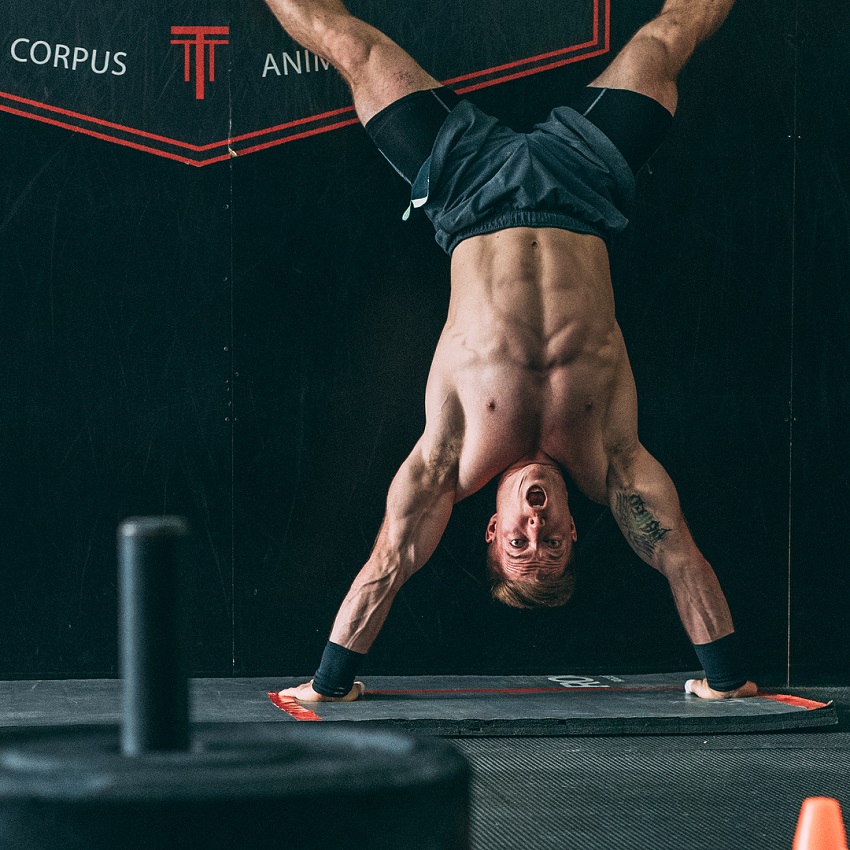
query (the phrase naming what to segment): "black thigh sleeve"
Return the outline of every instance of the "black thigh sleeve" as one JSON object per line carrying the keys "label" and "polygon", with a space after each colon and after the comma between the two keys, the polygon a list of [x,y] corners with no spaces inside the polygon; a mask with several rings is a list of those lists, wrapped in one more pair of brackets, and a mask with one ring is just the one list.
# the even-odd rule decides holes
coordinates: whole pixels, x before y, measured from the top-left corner
{"label": "black thigh sleeve", "polygon": [[588,119],[609,138],[621,153],[633,172],[637,173],[661,144],[670,128],[672,116],[668,110],[653,98],[630,90],[586,87],[568,105]]}
{"label": "black thigh sleeve", "polygon": [[404,96],[383,109],[365,124],[365,129],[381,152],[400,175],[412,184],[425,161],[430,155],[435,140],[448,114],[462,99],[447,87],[417,91]]}

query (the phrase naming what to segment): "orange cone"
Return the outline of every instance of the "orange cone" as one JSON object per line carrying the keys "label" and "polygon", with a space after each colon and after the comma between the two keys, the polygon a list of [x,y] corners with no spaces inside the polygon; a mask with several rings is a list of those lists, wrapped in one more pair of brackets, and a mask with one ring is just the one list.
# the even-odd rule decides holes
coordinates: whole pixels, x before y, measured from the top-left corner
{"label": "orange cone", "polygon": [[808,797],[803,803],[793,843],[793,850],[848,850],[840,804],[836,799],[825,797]]}

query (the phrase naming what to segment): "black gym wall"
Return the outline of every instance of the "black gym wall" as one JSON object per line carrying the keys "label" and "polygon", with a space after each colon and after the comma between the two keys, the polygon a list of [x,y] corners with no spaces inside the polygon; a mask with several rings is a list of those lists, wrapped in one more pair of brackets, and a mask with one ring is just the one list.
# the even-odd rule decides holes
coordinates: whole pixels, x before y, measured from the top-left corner
{"label": "black gym wall", "polygon": [[[255,56],[292,48],[260,1],[153,3],[143,15],[120,2],[64,3],[62,16],[12,0],[0,11],[0,132],[4,141],[0,198],[0,345],[5,403],[0,414],[2,596],[0,675],[9,679],[113,675],[117,667],[114,531],[128,514],[182,513],[191,519],[191,655],[194,672],[210,675],[311,674],[337,607],[372,546],[390,479],[422,430],[425,377],[448,304],[448,263],[423,218],[401,222],[408,192],[356,124],[315,134],[231,156],[198,167],[167,156],[179,150],[98,124],[100,138],[62,126],[96,127],[74,118],[85,95],[60,103],[62,65],[23,63],[11,54],[35,43],[130,45],[126,86],[136,127],[158,136],[172,124],[201,149],[207,112],[225,99],[236,115],[258,109],[235,43],[250,31]],[[671,136],[641,176],[633,224],[613,252],[615,295],[639,390],[642,439],[676,480],[693,534],[720,576],[757,677],[775,683],[848,682],[849,530],[848,340],[850,297],[848,8],[835,0],[740,0],[723,30],[698,53],[682,77],[680,109]],[[573,496],[581,543],[579,589],[571,604],[555,612],[521,612],[488,601],[482,536],[494,500],[492,485],[458,507],[430,565],[405,586],[363,673],[606,672],[694,668],[695,661],[663,580],[631,554],[608,512]],[[466,0],[439,10],[421,2],[401,20],[377,4],[351,7],[389,30],[424,64],[469,71],[492,66],[463,64],[482,45],[457,34],[479,25],[499,56],[518,35],[559,26],[550,6]],[[612,0],[610,52],[474,91],[468,97],[519,129],[526,128],[593,78],[639,25],[658,11],[658,0]],[[150,31],[181,25],[228,25],[204,102],[186,98],[180,47],[166,48],[169,64],[132,71]],[[270,74],[263,94],[272,127],[276,99],[314,109],[306,73],[294,84]],[[96,105],[98,119],[131,121],[117,95]]]}

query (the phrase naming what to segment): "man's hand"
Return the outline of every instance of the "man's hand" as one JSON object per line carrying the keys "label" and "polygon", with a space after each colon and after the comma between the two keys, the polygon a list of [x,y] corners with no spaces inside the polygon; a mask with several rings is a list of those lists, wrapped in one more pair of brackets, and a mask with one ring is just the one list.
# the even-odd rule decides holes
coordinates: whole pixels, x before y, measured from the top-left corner
{"label": "man's hand", "polygon": [[686,681],[684,689],[686,693],[694,695],[706,700],[715,700],[739,698],[756,696],[758,692],[758,688],[755,683],[748,681],[741,687],[731,691],[718,691],[711,688],[706,679],[691,679]]}
{"label": "man's hand", "polygon": [[293,688],[290,688],[279,691],[280,696],[292,697],[302,702],[347,702],[354,701],[361,697],[365,691],[364,683],[356,680],[348,694],[342,697],[327,697],[315,691],[312,686],[313,680],[311,681]]}

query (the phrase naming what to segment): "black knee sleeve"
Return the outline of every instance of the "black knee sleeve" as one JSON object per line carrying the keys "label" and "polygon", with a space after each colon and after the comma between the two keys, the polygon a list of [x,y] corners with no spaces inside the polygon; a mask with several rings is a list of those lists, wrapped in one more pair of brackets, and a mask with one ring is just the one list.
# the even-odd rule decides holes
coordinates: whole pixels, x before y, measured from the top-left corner
{"label": "black knee sleeve", "polygon": [[616,146],[634,173],[639,171],[664,140],[672,122],[672,115],[665,107],[652,98],[631,90],[587,87],[578,94],[569,105],[599,128]]}
{"label": "black knee sleeve", "polygon": [[437,89],[417,91],[402,97],[378,113],[366,123],[365,129],[381,152],[400,175],[412,184],[425,160],[430,156],[434,142],[447,115],[462,98],[446,87]]}

